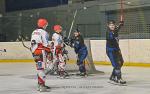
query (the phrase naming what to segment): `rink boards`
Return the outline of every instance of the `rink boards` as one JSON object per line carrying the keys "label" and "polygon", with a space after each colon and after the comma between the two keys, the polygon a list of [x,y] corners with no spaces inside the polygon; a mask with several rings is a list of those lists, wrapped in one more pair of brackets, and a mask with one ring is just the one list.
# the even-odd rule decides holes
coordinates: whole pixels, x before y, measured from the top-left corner
{"label": "rink boards", "polygon": [[[125,62],[126,62],[125,65],[143,66],[150,66],[150,39],[126,39],[124,40],[120,40],[120,46]],[[33,61],[32,58],[31,52],[27,49],[23,47],[21,42],[1,42],[0,45],[0,49],[7,49],[7,52],[5,53],[0,53],[0,62],[29,62]],[[106,64],[104,65],[110,64],[109,61],[109,60],[106,55],[106,41],[104,40],[91,40],[90,42],[91,46],[91,50],[92,56],[93,59],[95,64]],[[76,56],[73,49],[69,47],[67,47],[67,49],[69,52],[69,56],[71,61],[69,62],[73,62],[74,59],[75,61]],[[29,45],[29,42],[25,42],[26,45]]]}

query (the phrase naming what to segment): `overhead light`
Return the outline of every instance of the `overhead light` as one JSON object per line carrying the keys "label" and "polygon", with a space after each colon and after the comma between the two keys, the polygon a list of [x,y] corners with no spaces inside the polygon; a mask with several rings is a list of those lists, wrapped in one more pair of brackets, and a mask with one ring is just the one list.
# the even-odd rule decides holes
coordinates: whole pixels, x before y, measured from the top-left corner
{"label": "overhead light", "polygon": [[2,13],[1,15],[0,13],[0,18],[3,17]]}
{"label": "overhead light", "polygon": [[131,4],[132,3],[128,1],[127,4]]}
{"label": "overhead light", "polygon": [[19,16],[22,16],[22,13],[19,13]]}

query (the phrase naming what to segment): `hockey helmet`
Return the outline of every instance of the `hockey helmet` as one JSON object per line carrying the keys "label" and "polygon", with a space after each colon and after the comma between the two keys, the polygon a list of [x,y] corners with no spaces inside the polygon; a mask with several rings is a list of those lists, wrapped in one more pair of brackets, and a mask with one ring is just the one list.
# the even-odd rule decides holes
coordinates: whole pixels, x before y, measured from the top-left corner
{"label": "hockey helmet", "polygon": [[53,29],[55,30],[53,31],[61,31],[62,30],[62,26],[58,25],[54,25]]}
{"label": "hockey helmet", "polygon": [[48,21],[46,19],[42,18],[40,18],[37,23],[38,27],[41,28],[46,27],[44,26],[48,25]]}

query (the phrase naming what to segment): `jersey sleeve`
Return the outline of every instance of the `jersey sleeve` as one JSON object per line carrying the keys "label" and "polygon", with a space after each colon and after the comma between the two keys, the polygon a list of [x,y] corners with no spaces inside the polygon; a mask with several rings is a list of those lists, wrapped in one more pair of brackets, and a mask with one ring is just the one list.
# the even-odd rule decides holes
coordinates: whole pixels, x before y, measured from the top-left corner
{"label": "jersey sleeve", "polygon": [[124,22],[118,22],[120,23],[116,26],[115,30],[118,32],[119,32],[121,28],[124,24]]}

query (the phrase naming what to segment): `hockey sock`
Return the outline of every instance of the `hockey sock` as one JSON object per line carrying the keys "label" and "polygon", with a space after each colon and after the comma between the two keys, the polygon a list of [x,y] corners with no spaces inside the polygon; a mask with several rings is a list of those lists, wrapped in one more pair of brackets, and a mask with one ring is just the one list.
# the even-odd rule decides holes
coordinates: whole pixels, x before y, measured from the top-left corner
{"label": "hockey sock", "polygon": [[38,75],[37,73],[38,79],[38,83],[41,85],[45,85],[46,76],[45,75],[44,70],[38,70]]}

